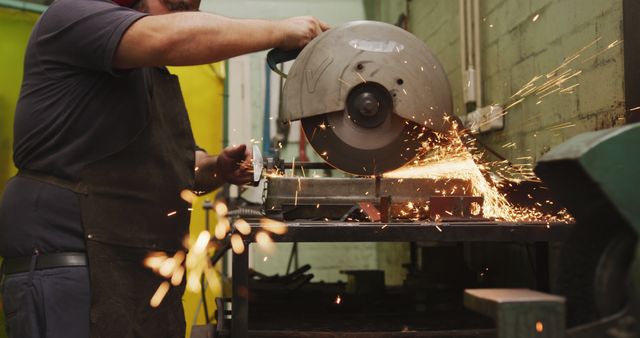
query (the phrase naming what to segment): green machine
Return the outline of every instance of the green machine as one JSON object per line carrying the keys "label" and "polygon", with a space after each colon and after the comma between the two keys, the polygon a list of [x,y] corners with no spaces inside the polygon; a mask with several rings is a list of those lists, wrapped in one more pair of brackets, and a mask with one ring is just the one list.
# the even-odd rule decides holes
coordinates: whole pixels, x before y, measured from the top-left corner
{"label": "green machine", "polygon": [[465,290],[465,305],[469,308],[495,318],[498,338],[542,337],[619,338],[640,337],[640,247],[636,244],[640,229],[640,122],[624,126],[581,134],[556,147],[542,157],[537,164],[535,172],[578,221],[570,237],[563,245],[551,291],[555,296],[529,290],[503,289]]}

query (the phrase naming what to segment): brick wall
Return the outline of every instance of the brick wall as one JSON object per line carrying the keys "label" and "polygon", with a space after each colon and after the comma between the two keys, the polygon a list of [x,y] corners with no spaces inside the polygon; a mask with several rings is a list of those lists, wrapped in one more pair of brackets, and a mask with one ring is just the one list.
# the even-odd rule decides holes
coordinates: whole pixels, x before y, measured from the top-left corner
{"label": "brick wall", "polygon": [[[506,116],[504,130],[482,135],[479,139],[513,162],[523,162],[519,158],[531,156],[534,160],[554,146],[581,132],[624,124],[625,107],[624,85],[623,44],[615,45],[595,57],[590,57],[606,49],[613,41],[622,40],[622,0],[480,0],[483,104],[500,104],[507,106],[517,100],[510,97],[535,76],[547,74],[562,64],[565,58],[598,39],[593,45],[582,52],[578,58],[561,70],[571,69],[583,73],[563,83],[562,88],[580,84],[564,94],[559,91],[543,97],[533,95],[511,108]],[[434,51],[446,70],[452,87],[456,114],[465,114],[462,93],[462,77],[460,64],[458,0],[412,0],[410,4],[410,30],[424,41]],[[376,2],[382,14],[377,17],[392,24],[404,9],[398,1],[381,1]],[[513,146],[503,147],[514,141]],[[367,14],[376,12],[368,9]]]}

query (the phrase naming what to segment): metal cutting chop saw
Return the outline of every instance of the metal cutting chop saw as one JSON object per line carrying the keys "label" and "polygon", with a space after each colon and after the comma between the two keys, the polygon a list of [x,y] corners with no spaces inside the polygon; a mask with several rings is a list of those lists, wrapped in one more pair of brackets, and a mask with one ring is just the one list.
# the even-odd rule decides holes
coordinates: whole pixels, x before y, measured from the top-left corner
{"label": "metal cutting chop saw", "polygon": [[422,145],[430,131],[446,131],[451,127],[444,117],[452,112],[452,95],[445,72],[429,48],[419,39],[403,29],[382,22],[356,21],[333,28],[322,34],[306,46],[297,57],[288,75],[284,86],[281,119],[285,121],[301,120],[306,137],[317,153],[333,167],[355,175],[378,175],[399,168],[414,159],[422,149]]}
{"label": "metal cutting chop saw", "polygon": [[[403,184],[384,178],[382,174],[404,166],[426,150],[424,144],[433,132],[446,132],[452,127],[446,115],[452,114],[452,96],[447,77],[441,65],[427,46],[419,39],[405,30],[385,23],[368,21],[354,21],[326,31],[306,46],[302,51],[286,52],[272,50],[266,58],[272,69],[286,78],[282,95],[282,104],[279,120],[284,122],[300,120],[307,140],[326,163],[315,163],[321,166],[329,166],[357,176],[348,178],[268,176],[264,207],[267,213],[281,215],[286,219],[316,218],[337,219],[355,205],[366,203],[377,206],[391,204],[382,202],[382,198],[393,199],[395,204],[429,200],[435,191],[442,188],[442,184],[423,179],[408,180]],[[281,171],[292,166],[277,159],[264,161],[254,146],[254,182],[260,180],[263,167]],[[288,75],[283,74],[275,65],[295,58]],[[318,167],[309,163],[302,165],[306,170]]]}

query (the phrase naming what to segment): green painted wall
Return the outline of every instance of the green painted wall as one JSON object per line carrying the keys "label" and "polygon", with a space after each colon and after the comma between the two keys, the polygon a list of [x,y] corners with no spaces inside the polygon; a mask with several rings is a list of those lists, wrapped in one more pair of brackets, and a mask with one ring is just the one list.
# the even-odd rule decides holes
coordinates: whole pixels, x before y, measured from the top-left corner
{"label": "green painted wall", "polygon": [[22,79],[24,51],[32,28],[38,17],[37,14],[5,9],[0,9],[0,80],[0,125],[0,193],[4,188],[7,179],[15,173],[12,158],[13,117]]}
{"label": "green painted wall", "polygon": [[[559,66],[566,57],[599,38],[595,45],[582,53],[580,57],[570,68],[583,71],[571,84],[579,83],[572,94],[557,94],[546,96],[538,105],[538,98],[530,98],[510,109],[506,117],[504,130],[481,135],[480,139],[514,162],[519,157],[532,156],[534,160],[554,146],[579,133],[624,124],[624,85],[623,44],[618,45],[593,58],[588,58],[617,40],[622,40],[622,0],[480,0],[483,97],[485,104],[496,103],[506,105],[514,101],[509,98],[536,75],[543,75]],[[446,70],[452,87],[456,112],[463,113],[462,78],[460,63],[458,1],[452,0],[409,0],[410,31],[425,41],[436,54]],[[403,8],[404,0],[366,0],[367,14],[374,13],[370,18],[394,23]],[[562,123],[576,125],[565,129],[553,129]],[[515,142],[515,146],[503,148],[508,142]]]}
{"label": "green painted wall", "polygon": [[[3,191],[6,182],[16,171],[12,159],[13,117],[22,78],[24,52],[30,32],[38,16],[37,14],[0,8],[0,195]],[[0,303],[0,338],[5,338],[4,316]]]}

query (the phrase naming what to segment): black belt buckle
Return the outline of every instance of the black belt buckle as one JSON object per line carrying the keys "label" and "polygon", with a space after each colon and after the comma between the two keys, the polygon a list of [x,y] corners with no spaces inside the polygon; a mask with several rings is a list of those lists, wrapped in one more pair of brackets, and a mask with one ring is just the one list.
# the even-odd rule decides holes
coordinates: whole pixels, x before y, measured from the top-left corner
{"label": "black belt buckle", "polygon": [[[85,253],[71,252],[64,252],[62,253],[52,253],[36,255],[35,270],[40,270],[52,268],[86,266],[87,264],[87,258]],[[34,258],[33,256],[22,256],[24,257],[5,258],[3,262],[4,274],[7,275],[28,272],[31,270],[31,265]]]}

